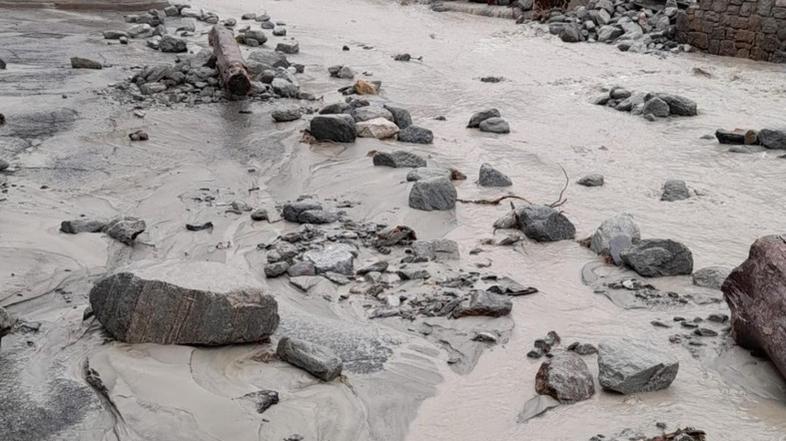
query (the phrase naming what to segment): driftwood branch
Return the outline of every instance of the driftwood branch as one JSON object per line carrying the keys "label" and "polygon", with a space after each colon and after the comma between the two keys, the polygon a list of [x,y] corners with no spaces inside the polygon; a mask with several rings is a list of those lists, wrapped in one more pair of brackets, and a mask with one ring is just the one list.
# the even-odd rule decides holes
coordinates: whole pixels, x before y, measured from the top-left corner
{"label": "driftwood branch", "polygon": [[[524,197],[512,194],[508,194],[491,199],[457,199],[458,202],[465,203],[469,203],[483,205],[497,205],[506,200],[514,199],[523,201],[530,205],[536,205]],[[565,182],[556,201],[546,205],[553,208],[559,207],[565,204],[567,200],[564,196],[566,190],[569,184],[569,177],[564,167],[560,166],[561,169],[565,178]]]}
{"label": "driftwood branch", "polygon": [[211,30],[208,36],[210,46],[212,46],[216,60],[216,67],[218,68],[224,89],[234,95],[241,96],[247,95],[251,89],[251,81],[240,49],[232,31],[222,26],[216,25]]}

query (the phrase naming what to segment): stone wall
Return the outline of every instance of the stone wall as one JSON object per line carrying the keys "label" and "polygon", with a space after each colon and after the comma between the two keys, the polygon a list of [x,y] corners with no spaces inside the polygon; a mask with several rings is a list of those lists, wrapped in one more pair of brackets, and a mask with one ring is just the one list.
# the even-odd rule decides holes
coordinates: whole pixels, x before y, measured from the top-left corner
{"label": "stone wall", "polygon": [[688,43],[700,50],[718,55],[733,56],[786,64],[786,0],[698,0],[698,2],[679,14],[677,22],[677,39],[682,43]]}

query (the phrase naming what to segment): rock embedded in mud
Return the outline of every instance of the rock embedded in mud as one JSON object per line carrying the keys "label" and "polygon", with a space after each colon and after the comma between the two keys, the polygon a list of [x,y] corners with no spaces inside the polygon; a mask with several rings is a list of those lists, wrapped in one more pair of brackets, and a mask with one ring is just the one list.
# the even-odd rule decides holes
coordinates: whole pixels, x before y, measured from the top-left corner
{"label": "rock embedded in mud", "polygon": [[377,95],[381,87],[381,81],[374,81],[372,82],[360,79],[356,81],[354,85],[350,88],[352,93],[353,92],[359,95]]}
{"label": "rock embedded in mud", "polygon": [[581,357],[571,352],[562,352],[543,362],[536,375],[535,386],[537,393],[550,396],[556,399],[561,403],[574,403],[591,398],[595,393],[594,381],[587,365]]}
{"label": "rock embedded in mud", "polygon": [[719,266],[713,266],[700,269],[692,274],[693,285],[707,288],[720,290],[722,285],[731,272],[730,268]]}
{"label": "rock embedded in mud", "polygon": [[604,185],[604,176],[600,174],[595,173],[586,175],[581,178],[577,182],[577,184],[588,187],[598,187]]}
{"label": "rock embedded in mud", "polygon": [[378,152],[373,156],[372,161],[375,166],[383,166],[397,168],[419,168],[426,167],[427,163],[426,160],[415,154],[404,150],[399,150],[392,152]]}
{"label": "rock embedded in mud", "polygon": [[121,217],[113,220],[108,223],[105,229],[106,234],[110,237],[123,243],[129,246],[133,246],[135,239],[146,229],[146,225],[145,221],[134,217]]}
{"label": "rock embedded in mud", "polygon": [[786,235],[771,235],[759,238],[751,245],[748,257],[742,264],[733,270],[722,286],[725,300],[731,311],[731,334],[737,344],[746,349],[767,354],[780,372],[786,378],[786,328],[782,325],[786,310]]}
{"label": "rock embedded in mud", "polygon": [[406,180],[411,182],[418,181],[424,179],[436,178],[443,177],[451,180],[452,175],[451,170],[445,168],[435,167],[419,167],[410,171],[406,176]]}
{"label": "rock embedded in mud", "polygon": [[60,231],[68,234],[91,233],[95,233],[103,231],[107,227],[107,222],[103,220],[81,218],[79,219],[62,221],[60,227]]}
{"label": "rock embedded in mud", "polygon": [[675,201],[684,200],[690,198],[690,192],[685,181],[676,179],[668,179],[663,186],[663,192],[661,198],[662,201],[667,201],[671,202]]}
{"label": "rock embedded in mud", "polygon": [[502,187],[511,186],[512,182],[508,176],[497,170],[487,163],[483,163],[480,168],[479,173],[478,185],[485,187]]}
{"label": "rock embedded in mud", "polygon": [[400,129],[404,129],[412,125],[412,119],[410,113],[405,109],[385,104],[383,107],[390,112],[393,117],[393,121]]}
{"label": "rock embedded in mud", "polygon": [[275,298],[263,293],[261,285],[249,274],[234,267],[217,262],[141,261],[103,278],[94,285],[89,296],[91,306],[97,318],[110,334],[120,341],[135,343],[222,345],[264,341],[276,330],[279,320]]}
{"label": "rock embedded in mud", "polygon": [[346,244],[333,244],[321,249],[307,251],[302,257],[313,264],[317,273],[333,272],[350,276],[354,275],[354,261],[356,249]]}
{"label": "rock embedded in mud", "polygon": [[429,144],[433,143],[433,134],[431,130],[413,125],[410,125],[398,132],[398,141],[416,144]]}
{"label": "rock embedded in mud", "polygon": [[308,342],[288,337],[283,337],[279,340],[276,353],[281,360],[300,368],[308,372],[314,376],[324,381],[331,381],[340,376],[343,368],[343,364],[341,359],[337,355],[327,348]]}
{"label": "rock embedded in mud", "polygon": [[399,128],[392,122],[384,118],[377,118],[356,123],[357,136],[365,138],[385,139],[392,138],[399,132]]}
{"label": "rock embedded in mud", "polygon": [[4,336],[9,334],[12,330],[17,321],[16,317],[15,317],[4,308],[0,306],[0,344]]}
{"label": "rock embedded in mud", "polygon": [[288,267],[286,271],[289,276],[291,277],[308,276],[312,276],[316,275],[316,269],[313,263],[309,261],[303,261],[299,262],[296,262]]}
{"label": "rock embedded in mud", "polygon": [[272,69],[274,70],[279,67],[286,69],[286,68],[290,67],[290,63],[285,55],[279,52],[262,49],[263,50],[257,50],[251,53],[248,57],[249,60],[260,64],[264,69]]}
{"label": "rock embedded in mud", "polygon": [[510,132],[510,128],[508,122],[502,118],[496,117],[486,119],[479,124],[479,128],[481,132],[484,132],[500,134],[506,134]]}
{"label": "rock embedded in mud", "polygon": [[[618,237],[623,237],[628,245],[639,241],[641,237],[639,228],[630,214],[624,213],[607,219],[600,225],[591,238],[590,249],[598,254],[615,256],[611,252],[611,244],[612,240]],[[615,262],[618,262],[618,258],[615,258]]]}
{"label": "rock embedded in mud", "polygon": [[509,315],[512,310],[512,303],[510,299],[490,292],[478,290],[473,290],[468,300],[465,300],[453,310],[452,317],[457,318],[473,316],[503,317],[501,316]]}
{"label": "rock embedded in mud", "polygon": [[379,246],[389,247],[390,246],[407,244],[417,239],[416,233],[409,227],[401,225],[394,225],[386,227],[378,232],[375,244]]}
{"label": "rock embedded in mud", "polygon": [[104,39],[111,40],[118,40],[123,37],[128,38],[129,36],[127,32],[114,30],[107,30],[109,31],[104,31],[103,34]]}
{"label": "rock embedded in mud", "polygon": [[671,94],[661,93],[657,93],[656,97],[668,104],[670,115],[685,116],[695,116],[698,114],[697,103],[694,101],[682,96]]}
{"label": "rock embedded in mud", "polygon": [[433,240],[417,240],[411,244],[414,257],[418,260],[432,261],[457,260],[461,258],[458,245],[455,241],[447,239],[435,239]]}
{"label": "rock embedded in mud", "polygon": [[472,115],[467,125],[467,128],[479,128],[480,123],[488,119],[495,117],[501,117],[501,113],[496,108],[490,109],[478,112]]}
{"label": "rock embedded in mud", "polygon": [[103,68],[103,65],[99,62],[85,58],[77,57],[73,57],[70,59],[71,67],[75,69],[92,69],[99,70]]}
{"label": "rock embedded in mud", "polygon": [[657,117],[664,118],[670,116],[670,109],[668,104],[662,99],[658,97],[653,97],[646,101],[642,110],[643,115],[651,115]]}
{"label": "rock embedded in mud", "polygon": [[786,150],[786,130],[762,129],[759,133],[759,141],[761,145],[768,149],[775,149]]}
{"label": "rock embedded in mud", "polygon": [[257,413],[261,414],[274,405],[279,404],[279,395],[276,391],[268,390],[262,390],[246,394],[240,398],[254,402]]}
{"label": "rock embedded in mud", "polygon": [[282,109],[277,109],[272,112],[271,116],[275,122],[289,122],[297,120],[302,117],[302,112],[297,108],[286,108]]}
{"label": "rock embedded in mud", "polygon": [[646,277],[655,277],[685,275],[691,275],[693,268],[693,260],[691,251],[684,244],[668,239],[646,239],[635,243],[620,254],[623,262],[640,275]]}
{"label": "rock embedded in mud", "polygon": [[606,341],[599,343],[598,352],[599,382],[604,389],[624,394],[631,394],[661,390],[669,387],[676,377],[679,369],[679,362],[672,356],[656,348],[643,345],[628,339]]}
{"label": "rock embedded in mud", "polygon": [[720,144],[731,145],[753,145],[758,144],[758,132],[751,130],[736,129],[732,131],[717,129],[715,133],[716,138]]}
{"label": "rock embedded in mud", "polygon": [[148,133],[142,130],[137,130],[129,134],[129,139],[132,141],[145,141],[149,140],[149,136]]}
{"label": "rock embedded in mud", "polygon": [[500,278],[493,284],[487,288],[487,291],[497,294],[515,297],[533,294],[538,292],[537,288],[525,286],[514,280],[506,276]]}
{"label": "rock embedded in mud", "polygon": [[336,222],[339,218],[338,214],[334,212],[320,209],[321,210],[308,210],[301,212],[298,216],[297,222],[303,224],[327,224],[331,223]]}
{"label": "rock embedded in mud", "polygon": [[339,114],[341,115],[317,115],[311,120],[309,132],[319,141],[331,141],[345,143],[351,143],[355,141],[357,134],[354,119],[349,115]]}
{"label": "rock embedded in mud", "polygon": [[169,35],[163,35],[159,43],[159,48],[161,52],[170,53],[180,53],[187,52],[187,44],[185,40]]}
{"label": "rock embedded in mud", "polygon": [[299,45],[297,41],[291,40],[293,41],[279,42],[276,46],[275,51],[290,55],[299,53]]}
{"label": "rock embedded in mud", "polygon": [[354,71],[348,66],[342,65],[336,65],[328,67],[328,71],[331,77],[339,78],[344,79],[353,79],[355,75]]}
{"label": "rock embedded in mud", "polygon": [[531,205],[520,208],[516,210],[516,217],[518,220],[518,226],[528,238],[540,242],[548,242],[564,240],[570,240],[575,238],[575,227],[565,215],[556,209],[546,206]]}
{"label": "rock embedded in mud", "polygon": [[415,182],[409,194],[408,203],[411,208],[425,211],[444,210],[449,210],[454,208],[457,200],[457,192],[451,181],[445,177],[420,180]]}

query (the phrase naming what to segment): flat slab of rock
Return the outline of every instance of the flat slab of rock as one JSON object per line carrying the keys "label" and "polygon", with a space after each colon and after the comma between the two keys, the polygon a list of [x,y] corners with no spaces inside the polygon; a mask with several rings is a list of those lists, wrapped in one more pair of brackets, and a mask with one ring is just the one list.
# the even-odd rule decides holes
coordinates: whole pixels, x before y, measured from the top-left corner
{"label": "flat slab of rock", "polygon": [[656,348],[640,344],[631,340],[623,339],[601,342],[598,347],[599,382],[604,389],[624,394],[630,394],[660,390],[669,387],[676,377],[679,369],[679,362],[672,356]]}
{"label": "flat slab of rock", "polygon": [[441,177],[416,181],[410,192],[408,202],[410,207],[416,209],[425,211],[444,210],[454,209],[457,198],[457,191],[449,179]]}
{"label": "flat slab of rock", "polygon": [[521,296],[533,294],[538,292],[537,288],[525,286],[514,280],[508,277],[501,277],[492,285],[487,290],[487,291],[498,294],[508,296]]}
{"label": "flat slab of rock", "polygon": [[333,272],[351,276],[354,275],[354,248],[348,245],[342,244],[332,244],[320,250],[311,250],[304,253],[303,258],[313,263],[317,273]]}
{"label": "flat slab of rock", "polygon": [[276,330],[279,321],[277,302],[272,296],[264,294],[260,283],[249,274],[234,267],[216,262],[156,262],[142,261],[103,278],[94,285],[89,295],[90,303],[96,317],[109,333],[122,342],[134,343],[221,345],[264,341]]}
{"label": "flat slab of rock", "polygon": [[724,297],[731,311],[731,334],[737,344],[747,349],[766,353],[773,362],[782,375],[786,378],[786,328],[782,325],[786,312],[786,237],[772,235],[759,238],[751,246],[747,260],[733,270],[722,286]]}
{"label": "flat slab of rock", "polygon": [[427,163],[425,159],[411,152],[402,150],[391,152],[378,152],[373,156],[372,161],[375,166],[384,166],[396,168],[411,168],[426,167]]}
{"label": "flat slab of rock", "polygon": [[357,134],[354,120],[350,115],[338,114],[327,114],[325,115],[317,115],[311,120],[309,132],[319,141],[331,141],[345,143],[350,143],[355,141]]}
{"label": "flat slab of rock", "polygon": [[343,368],[343,362],[337,355],[327,348],[302,340],[286,337],[284,337],[279,340],[276,353],[281,360],[300,368],[308,372],[312,375],[324,381],[331,381],[338,377],[341,373]]}
{"label": "flat slab of rock", "polygon": [[621,253],[622,261],[637,273],[645,277],[655,277],[685,275],[691,275],[693,268],[692,253],[684,244],[668,239],[646,239],[634,244]]}
{"label": "flat slab of rock", "polygon": [[452,316],[456,318],[471,316],[477,316],[500,317],[511,314],[512,308],[512,303],[510,299],[496,294],[485,291],[476,290],[471,293],[469,301],[460,305],[453,311]]}
{"label": "flat slab of rock", "polygon": [[536,375],[536,382],[535,387],[537,393],[550,396],[562,403],[574,403],[591,398],[595,392],[594,380],[587,365],[580,356],[572,352],[562,352],[543,362]]}
{"label": "flat slab of rock", "polygon": [[565,215],[553,208],[546,206],[533,206],[524,207],[516,210],[516,216],[518,220],[518,226],[528,238],[540,242],[549,242],[563,240],[570,240],[575,238],[575,227]]}

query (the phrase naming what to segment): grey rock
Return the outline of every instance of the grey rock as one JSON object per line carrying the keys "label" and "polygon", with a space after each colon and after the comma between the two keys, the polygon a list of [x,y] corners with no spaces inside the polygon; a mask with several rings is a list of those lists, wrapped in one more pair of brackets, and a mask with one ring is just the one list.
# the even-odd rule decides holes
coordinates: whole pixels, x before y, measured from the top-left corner
{"label": "grey rock", "polygon": [[127,245],[132,246],[137,236],[146,230],[146,226],[145,221],[134,217],[121,217],[113,220],[108,223],[105,230],[106,234],[112,238],[121,242]]}
{"label": "grey rock", "polygon": [[9,334],[11,332],[17,321],[17,319],[3,307],[0,307],[0,343],[4,336]]}
{"label": "grey rock", "polygon": [[479,173],[478,185],[486,187],[500,187],[511,186],[512,182],[508,176],[497,170],[487,163],[483,163],[480,168]]}
{"label": "grey rock", "polygon": [[558,407],[561,404],[556,400],[547,395],[537,395],[525,403],[524,407],[517,417],[517,422],[521,424],[526,422],[545,413],[551,409]]}
{"label": "grey rock", "polygon": [[300,214],[306,211],[315,210],[322,210],[322,205],[316,201],[310,200],[303,200],[284,204],[282,208],[282,215],[286,221],[299,223]]}
{"label": "grey rock", "polygon": [[320,141],[330,141],[346,143],[354,142],[357,136],[354,119],[349,115],[317,115],[310,121],[310,134]]}
{"label": "grey rock", "polygon": [[246,394],[240,398],[250,401],[255,404],[255,406],[257,413],[261,414],[274,405],[279,403],[279,395],[276,391],[268,390],[262,390]]}
{"label": "grey rock", "polygon": [[86,58],[76,57],[71,57],[70,61],[72,68],[77,69],[94,69],[98,70],[103,68],[102,64],[99,62],[91,60]]}
{"label": "grey rock", "polygon": [[359,269],[356,271],[357,275],[364,275],[369,273],[374,272],[382,273],[386,271],[389,265],[387,261],[378,261]]}
{"label": "grey rock", "polygon": [[442,177],[450,179],[452,174],[451,170],[445,168],[433,167],[419,167],[410,171],[407,175],[406,180],[409,181],[418,181],[424,179],[438,178]]}
{"label": "grey rock", "polygon": [[732,131],[722,130],[724,129],[717,129],[715,135],[720,144],[733,145],[754,145],[759,143],[758,136],[758,132],[754,130],[748,130],[736,129]]}
{"label": "grey rock", "polygon": [[575,227],[565,215],[553,208],[546,206],[537,206],[533,205],[524,207],[516,210],[516,214],[518,218],[518,226],[528,238],[541,242],[547,242],[565,240],[570,240],[575,238]]}
{"label": "grey rock", "polygon": [[433,134],[431,130],[413,125],[409,125],[404,129],[400,130],[398,134],[398,141],[417,144],[431,144],[433,141]]}
{"label": "grey rock", "polygon": [[0,60],[0,70],[5,70],[7,66],[5,61],[1,59]]}
{"label": "grey rock", "polygon": [[290,277],[289,281],[291,285],[295,287],[299,290],[306,293],[321,283],[325,280],[322,276],[305,275],[302,276],[294,276]]}
{"label": "grey rock", "polygon": [[623,30],[617,26],[611,25],[604,25],[599,29],[597,34],[599,42],[609,43],[615,40],[624,34]]}
{"label": "grey rock", "polygon": [[418,240],[412,243],[413,256],[418,259],[439,261],[448,260],[458,260],[460,256],[458,245],[455,241],[447,239],[436,239],[432,240]]}
{"label": "grey rock", "polygon": [[500,278],[492,285],[487,288],[487,291],[497,294],[515,297],[533,294],[538,292],[537,288],[525,286],[509,277],[505,276]]}
{"label": "grey rock", "polygon": [[416,181],[409,194],[408,203],[411,208],[425,211],[440,210],[449,210],[455,207],[457,196],[457,191],[449,179],[444,178],[435,178]]}
{"label": "grey rock", "polygon": [[501,115],[498,109],[494,108],[478,112],[473,114],[467,125],[467,128],[478,128],[480,125],[480,123],[490,118],[502,116]]}
{"label": "grey rock", "polygon": [[497,117],[493,117],[485,120],[480,123],[479,128],[481,132],[485,132],[501,134],[506,134],[510,132],[510,128],[508,122],[501,118]]}
{"label": "grey rock", "polygon": [[[348,66],[344,65],[335,65],[328,68],[329,74],[333,77],[344,79],[353,79],[355,75],[354,71]],[[337,111],[333,113],[338,113]]]}
{"label": "grey rock", "polygon": [[277,26],[272,30],[272,34],[275,36],[279,36],[280,37],[285,36],[287,35],[287,31],[286,27],[281,26]]}
{"label": "grey rock", "polygon": [[593,378],[587,365],[581,357],[571,352],[562,352],[543,362],[536,375],[536,393],[550,396],[562,403],[573,403],[589,399],[595,394],[595,387]]}
{"label": "grey rock", "polygon": [[426,167],[427,163],[426,160],[415,154],[404,150],[399,150],[392,152],[377,152],[373,157],[373,164],[376,166],[383,166],[397,168],[408,168]]}
{"label": "grey rock", "polygon": [[386,227],[378,232],[376,241],[377,245],[387,247],[402,244],[406,244],[416,239],[416,234],[411,228],[401,225],[393,225]]}
{"label": "grey rock", "polygon": [[512,304],[511,300],[505,297],[485,291],[473,290],[468,301],[466,300],[455,309],[452,314],[453,318],[458,318],[470,316],[477,316],[500,317],[511,314],[512,308]]}
{"label": "grey rock", "polygon": [[274,121],[279,122],[289,122],[297,120],[302,117],[302,112],[297,108],[286,108],[284,109],[277,109],[272,112],[271,115]]}
{"label": "grey rock", "polygon": [[80,218],[81,219],[70,220],[61,222],[60,231],[68,234],[91,233],[102,232],[107,225],[107,222],[103,220]]}
{"label": "grey rock", "polygon": [[289,266],[287,270],[287,274],[291,277],[306,276],[312,276],[316,275],[316,269],[313,263],[309,261],[300,261],[302,262],[297,262]]}
{"label": "grey rock", "polygon": [[533,9],[534,4],[534,0],[516,0],[516,5],[523,11],[529,11]]}
{"label": "grey rock", "polygon": [[661,390],[669,387],[676,377],[679,369],[679,362],[672,356],[656,348],[642,345],[631,340],[624,339],[600,342],[598,350],[599,382],[604,389],[624,394],[640,393]]}
{"label": "grey rock", "polygon": [[299,96],[300,90],[299,86],[285,79],[281,78],[274,78],[271,83],[272,88],[276,95],[283,97],[296,98]]}
{"label": "grey rock", "polygon": [[731,272],[731,268],[719,266],[713,266],[700,269],[692,274],[693,285],[707,288],[720,290],[724,282]]}
{"label": "grey rock", "polygon": [[264,21],[260,23],[260,26],[262,29],[271,30],[275,29],[275,24],[272,22],[268,21]]}
{"label": "grey rock", "polygon": [[276,46],[275,50],[282,53],[287,54],[295,54],[299,53],[299,46],[298,42],[294,41],[288,41],[286,42],[279,42]]}
{"label": "grey rock", "polygon": [[627,243],[638,242],[641,237],[639,227],[634,221],[631,215],[624,213],[604,220],[592,236],[590,246],[591,250],[598,254],[606,255],[610,255],[610,244],[613,239],[620,236],[627,238]]}
{"label": "grey rock", "polygon": [[308,372],[312,375],[324,381],[331,381],[341,375],[343,364],[341,359],[333,352],[325,347],[301,340],[287,337],[283,337],[279,340],[276,353],[281,360],[298,367]]}
{"label": "grey rock", "polygon": [[692,253],[687,247],[680,243],[669,239],[646,239],[634,244],[620,254],[623,262],[636,272],[645,277],[656,277],[665,276],[688,275],[692,273],[693,267]]}
{"label": "grey rock", "polygon": [[285,69],[291,66],[285,55],[281,53],[267,50],[256,50],[249,55],[248,59],[257,63],[258,63],[267,69],[274,69],[280,67]]}
{"label": "grey rock", "polygon": [[327,224],[335,222],[339,219],[338,214],[334,212],[320,209],[315,210],[307,210],[303,211],[298,215],[297,222],[304,224]]}
{"label": "grey rock", "polygon": [[393,117],[393,121],[400,129],[404,129],[412,125],[412,119],[410,113],[405,109],[388,105],[387,104],[383,107],[391,113]]}
{"label": "grey rock", "polygon": [[152,262],[142,261],[118,271],[96,282],[89,294],[90,304],[99,322],[118,340],[129,343],[185,344],[218,345],[264,341],[275,331],[279,321],[276,299],[263,293],[261,285],[251,275],[231,266],[215,262],[182,262],[178,261]]}
{"label": "grey rock", "polygon": [[407,267],[399,270],[395,273],[404,281],[413,280],[425,280],[431,277],[430,273],[426,269],[418,268]]}
{"label": "grey rock", "polygon": [[354,274],[354,261],[356,250],[352,247],[345,244],[333,244],[319,250],[311,250],[304,253],[303,258],[313,263],[317,273],[333,272],[350,276]]}
{"label": "grey rock", "polygon": [[759,141],[761,145],[768,149],[778,149],[782,150],[786,149],[786,130],[762,129],[759,133]]}
{"label": "grey rock", "polygon": [[278,262],[268,263],[264,269],[265,274],[267,278],[273,278],[278,277],[286,273],[289,267],[289,263],[285,261],[280,261]]}
{"label": "grey rock", "polygon": [[[7,170],[10,166],[10,163],[2,159],[0,159],[0,172]],[[3,125],[4,121],[4,117],[0,117],[0,126]]]}
{"label": "grey rock", "polygon": [[129,37],[128,33],[122,31],[110,30],[108,31],[104,31],[103,34],[104,39],[111,40],[118,40],[122,37],[126,37],[127,38]]}
{"label": "grey rock", "polygon": [[159,43],[159,48],[161,52],[172,53],[178,53],[187,52],[187,44],[185,40],[168,35],[164,35],[161,39]]}
{"label": "grey rock", "polygon": [[267,258],[268,262],[272,263],[291,259],[297,255],[299,251],[295,246],[287,242],[279,241],[274,244],[271,251],[267,253]]}
{"label": "grey rock", "polygon": [[357,123],[358,122],[367,121],[379,118],[384,118],[394,123],[394,115],[388,110],[379,106],[363,106],[352,109],[349,113]]}
{"label": "grey rock", "polygon": [[663,191],[661,198],[662,201],[667,201],[671,202],[675,201],[684,200],[690,198],[690,192],[684,180],[671,179],[664,182]]}
{"label": "grey rock", "polygon": [[351,109],[350,105],[344,102],[338,102],[336,103],[328,104],[319,110],[319,114],[342,114],[347,112]]}
{"label": "grey rock", "polygon": [[600,174],[590,174],[583,177],[578,180],[577,184],[588,187],[596,187],[604,185],[604,176]]}
{"label": "grey rock", "polygon": [[580,25],[574,23],[570,23],[563,26],[559,34],[560,39],[564,42],[573,43],[579,42],[583,41],[583,37]]}
{"label": "grey rock", "polygon": [[642,110],[642,113],[646,115],[652,115],[656,117],[668,117],[670,114],[670,109],[668,104],[662,99],[657,97],[654,97],[646,101]]}
{"label": "grey rock", "polygon": [[254,210],[251,214],[250,216],[252,220],[256,221],[260,221],[269,220],[268,210],[261,208],[260,209]]}
{"label": "grey rock", "polygon": [[698,113],[696,102],[685,97],[677,95],[661,93],[656,94],[656,96],[668,104],[670,110],[670,114],[681,116],[696,116]]}
{"label": "grey rock", "polygon": [[267,42],[268,38],[265,32],[261,30],[248,30],[242,34],[242,37],[248,39],[252,39],[256,41],[260,45],[261,45]]}

